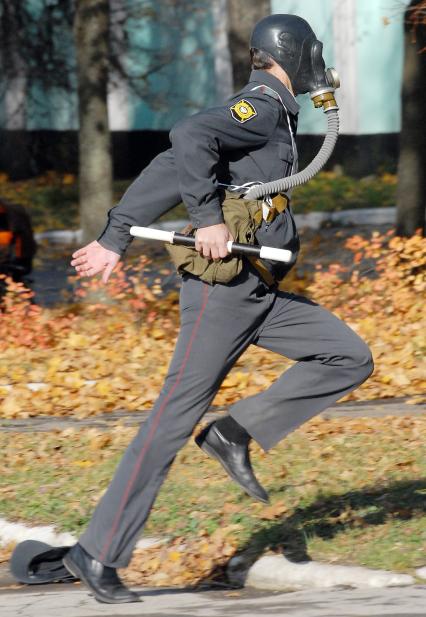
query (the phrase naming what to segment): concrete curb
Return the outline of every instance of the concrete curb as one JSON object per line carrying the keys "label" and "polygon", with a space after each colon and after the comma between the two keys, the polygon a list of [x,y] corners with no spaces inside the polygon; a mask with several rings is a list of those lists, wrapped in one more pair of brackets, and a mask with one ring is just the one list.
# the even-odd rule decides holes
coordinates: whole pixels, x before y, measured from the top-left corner
{"label": "concrete curb", "polygon": [[[82,229],[76,230],[52,230],[44,232],[35,233],[36,242],[45,241],[52,244],[78,244],[82,242],[83,234]],[[149,227],[160,229],[167,231],[172,231],[180,229],[184,227],[188,224],[189,220],[177,219],[179,220],[159,222]]]}
{"label": "concrete curb", "polygon": [[[366,208],[352,209],[335,212],[313,212],[305,214],[295,214],[296,225],[300,228],[307,228],[315,230],[319,229],[323,224],[330,224],[346,226],[359,225],[375,225],[394,224],[396,215],[396,207],[389,207],[387,208]],[[82,242],[82,229],[77,230],[52,230],[35,234],[36,241],[46,241],[53,244],[78,244]],[[157,222],[149,227],[170,231],[178,230],[186,226],[190,220],[182,219],[171,221]]]}
{"label": "concrete curb", "polygon": [[236,557],[230,560],[227,571],[230,582],[236,584],[240,584],[258,589],[280,591],[297,591],[305,589],[327,589],[340,587],[363,588],[378,588],[402,586],[407,586],[415,584],[415,579],[409,575],[355,566],[334,565],[315,562],[295,563],[288,560],[283,556],[272,555],[260,557],[250,568],[246,569],[244,557]]}
{"label": "concrete curb", "polygon": [[[291,562],[283,556],[262,556],[252,565],[248,567],[244,556],[237,556],[231,559],[228,565],[227,574],[230,583],[264,590],[283,591],[297,591],[305,589],[330,589],[344,586],[354,588],[379,588],[415,585],[415,579],[409,575],[354,566],[331,565],[316,562],[298,563]],[[40,526],[32,527],[19,523],[12,523],[0,517],[0,546],[6,546],[26,540],[37,540],[55,546],[63,546],[72,545],[78,540],[72,533],[58,533],[54,526]],[[136,546],[137,549],[144,549],[167,542],[167,538],[149,537],[140,539]],[[426,579],[426,567],[417,569],[416,576]]]}
{"label": "concrete curb", "polygon": [[419,568],[415,571],[417,577],[422,579],[426,580],[426,565],[425,567]]}
{"label": "concrete curb", "polygon": [[298,229],[307,228],[316,230],[325,224],[329,224],[342,226],[365,225],[377,225],[394,224],[396,216],[396,208],[391,207],[387,208],[368,208],[352,209],[335,212],[313,212],[305,214],[295,214],[295,221]]}
{"label": "concrete curb", "polygon": [[[77,537],[70,533],[58,533],[53,525],[31,527],[21,523],[12,523],[0,517],[0,546],[7,546],[14,543],[18,543],[27,540],[35,540],[49,544],[53,546],[66,546],[75,544],[77,541]],[[139,540],[135,548],[142,549],[147,548],[164,543],[167,539],[155,537],[147,537]]]}
{"label": "concrete curb", "polygon": [[13,543],[19,543],[26,540],[35,540],[49,544],[53,546],[65,546],[74,544],[76,541],[76,537],[69,533],[58,533],[52,525],[46,526],[32,527],[19,523],[10,522],[0,517],[0,546],[7,546]]}

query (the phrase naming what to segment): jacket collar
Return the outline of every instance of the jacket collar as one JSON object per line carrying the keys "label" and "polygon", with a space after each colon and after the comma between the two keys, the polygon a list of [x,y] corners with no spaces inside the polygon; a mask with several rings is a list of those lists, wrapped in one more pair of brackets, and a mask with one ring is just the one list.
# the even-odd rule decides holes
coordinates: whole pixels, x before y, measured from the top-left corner
{"label": "jacket collar", "polygon": [[294,115],[298,114],[300,107],[295,98],[285,85],[278,79],[270,73],[263,70],[252,70],[250,76],[249,83],[254,82],[268,86],[277,92],[280,96],[285,107],[286,107],[290,114]]}

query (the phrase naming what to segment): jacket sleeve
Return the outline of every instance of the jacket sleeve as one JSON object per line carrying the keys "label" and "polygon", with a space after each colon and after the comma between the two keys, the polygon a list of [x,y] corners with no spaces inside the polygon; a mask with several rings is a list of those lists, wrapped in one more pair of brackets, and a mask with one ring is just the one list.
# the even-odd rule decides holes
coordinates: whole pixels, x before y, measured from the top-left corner
{"label": "jacket sleeve", "polygon": [[216,174],[216,169],[221,153],[242,150],[250,150],[266,143],[274,130],[280,118],[280,110],[275,100],[265,96],[248,96],[233,105],[249,103],[241,109],[246,110],[245,115],[236,113],[231,104],[206,110],[189,117],[175,125],[170,134],[174,154],[180,193],[188,211],[193,226],[197,228],[223,223],[223,218]]}
{"label": "jacket sleeve", "polygon": [[130,234],[131,225],[148,226],[166,212],[177,205],[182,201],[179,192],[178,181],[172,152],[170,148],[169,150],[157,156],[134,181],[126,191],[118,204],[109,211],[107,224],[97,241],[105,248],[112,250],[121,255],[124,253],[133,238]]}

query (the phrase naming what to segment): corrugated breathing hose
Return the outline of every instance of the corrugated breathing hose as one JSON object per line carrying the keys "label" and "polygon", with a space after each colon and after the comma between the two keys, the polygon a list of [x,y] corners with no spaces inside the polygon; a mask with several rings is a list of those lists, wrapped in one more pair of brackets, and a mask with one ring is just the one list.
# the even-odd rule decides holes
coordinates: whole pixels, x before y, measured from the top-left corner
{"label": "corrugated breathing hose", "polygon": [[248,199],[259,199],[268,195],[279,193],[284,193],[290,189],[301,185],[312,179],[325,165],[332,153],[338,137],[339,127],[338,109],[330,109],[325,112],[327,116],[327,133],[319,152],[308,166],[300,172],[278,180],[254,186],[249,189],[243,198]]}

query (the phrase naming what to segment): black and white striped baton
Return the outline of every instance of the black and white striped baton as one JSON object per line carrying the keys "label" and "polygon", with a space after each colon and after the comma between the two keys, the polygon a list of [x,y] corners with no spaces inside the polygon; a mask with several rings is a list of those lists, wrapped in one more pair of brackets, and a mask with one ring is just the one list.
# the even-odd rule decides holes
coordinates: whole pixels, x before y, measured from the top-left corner
{"label": "black and white striped baton", "polygon": [[[232,254],[258,257],[269,260],[288,263],[292,260],[292,253],[288,250],[262,246],[256,246],[229,241],[227,244],[228,251]],[[130,229],[130,234],[136,237],[162,241],[172,244],[186,246],[191,248],[195,248],[195,238],[191,236],[186,235],[172,231],[167,231],[145,227],[133,226]]]}

